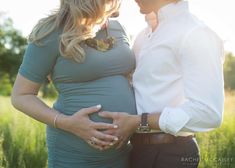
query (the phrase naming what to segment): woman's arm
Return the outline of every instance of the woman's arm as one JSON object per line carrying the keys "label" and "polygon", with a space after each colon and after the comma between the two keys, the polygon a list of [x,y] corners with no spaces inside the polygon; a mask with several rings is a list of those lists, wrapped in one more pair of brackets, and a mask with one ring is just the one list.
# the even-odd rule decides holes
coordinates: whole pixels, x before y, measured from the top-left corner
{"label": "woman's arm", "polygon": [[[18,74],[14,84],[12,93],[11,98],[12,105],[18,110],[23,112],[27,115],[39,121],[48,125],[54,126],[54,119],[59,113],[58,111],[48,106],[41,100],[37,96],[40,88],[40,84],[31,81],[22,76],[23,75]],[[95,144],[91,146],[101,150],[102,150],[102,146],[109,145],[111,141],[116,140],[117,137],[100,132],[98,129],[111,129],[115,128],[115,124],[101,123],[96,123],[90,120],[88,115],[92,113],[97,112],[101,109],[98,105],[97,107],[93,107],[82,109],[78,112],[71,116],[67,116],[62,114],[61,113],[57,119],[57,127],[63,130],[67,131],[76,135],[80,137],[86,141],[94,137]]]}
{"label": "woman's arm", "polygon": [[23,75],[18,74],[15,81],[12,92],[11,97],[11,101],[13,106],[17,109],[23,112],[29,116],[39,121],[49,125],[53,126],[53,121],[55,116],[58,112],[55,110],[50,108],[42,101],[37,97],[39,89],[40,89],[40,84],[31,81],[22,76]]}

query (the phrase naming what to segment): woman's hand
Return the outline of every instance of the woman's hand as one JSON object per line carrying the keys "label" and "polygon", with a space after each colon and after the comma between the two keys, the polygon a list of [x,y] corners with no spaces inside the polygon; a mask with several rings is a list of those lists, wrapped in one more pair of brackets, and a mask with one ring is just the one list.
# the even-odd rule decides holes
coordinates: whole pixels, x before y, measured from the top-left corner
{"label": "woman's hand", "polygon": [[98,130],[102,130],[115,129],[118,127],[114,124],[105,123],[97,122],[93,122],[89,117],[90,114],[100,111],[101,105],[96,106],[82,109],[71,116],[62,115],[58,118],[57,122],[58,128],[59,128],[74,134],[78,136],[87,142],[88,144],[97,149],[102,150],[104,149],[104,146],[110,146],[114,144],[118,139],[116,136],[107,134]]}
{"label": "woman's hand", "polygon": [[[104,132],[104,133],[117,136],[119,139],[117,145],[117,149],[121,147],[123,145],[128,142],[129,138],[132,134],[138,128],[140,121],[140,116],[136,115],[131,115],[127,113],[121,112],[109,112],[105,111],[103,112],[99,112],[99,116],[106,118],[110,118],[113,119],[113,124],[117,125],[119,127],[116,129],[111,129]],[[109,146],[106,146],[105,149],[109,148]]]}

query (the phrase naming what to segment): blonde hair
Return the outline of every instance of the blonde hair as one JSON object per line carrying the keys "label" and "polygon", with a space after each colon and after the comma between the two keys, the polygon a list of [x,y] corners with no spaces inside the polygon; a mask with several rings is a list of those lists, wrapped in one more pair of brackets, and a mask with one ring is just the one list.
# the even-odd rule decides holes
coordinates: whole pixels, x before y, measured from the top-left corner
{"label": "blonde hair", "polygon": [[[105,19],[117,10],[120,4],[119,0],[60,0],[60,8],[47,17],[40,20],[29,35],[29,42],[33,42],[39,45],[41,40],[58,28],[63,27],[63,31],[60,37],[60,41],[59,50],[62,56],[74,59],[76,62],[81,63],[85,60],[85,53],[83,49],[80,45],[81,42],[85,40],[94,36],[93,29],[95,25],[103,23]],[[109,10],[106,9],[109,4]]]}

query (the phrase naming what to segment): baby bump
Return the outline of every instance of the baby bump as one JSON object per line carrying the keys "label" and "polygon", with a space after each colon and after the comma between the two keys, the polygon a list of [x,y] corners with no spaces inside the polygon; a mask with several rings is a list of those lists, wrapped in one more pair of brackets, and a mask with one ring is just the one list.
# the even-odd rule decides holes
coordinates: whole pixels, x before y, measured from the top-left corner
{"label": "baby bump", "polygon": [[[130,114],[136,114],[136,108],[133,90],[128,81],[125,77],[121,76],[111,76],[113,77],[108,77],[97,80],[91,82],[81,83],[75,83],[63,84],[58,87],[59,91],[59,97],[57,101],[54,105],[54,108],[67,115],[71,115],[78,111],[82,108],[86,108],[100,104],[102,105],[102,111],[121,112],[126,112]],[[90,116],[92,120],[96,121],[111,122],[111,121],[102,118],[97,115],[97,113]]]}
{"label": "baby bump", "polygon": [[[128,81],[125,77],[121,76],[111,76],[113,77],[108,77],[89,82],[81,83],[70,83],[56,84],[56,89],[57,87],[59,93],[59,97],[54,105],[55,109],[67,115],[71,115],[78,111],[82,108],[86,108],[100,104],[103,106],[101,110],[115,112],[126,112],[130,114],[136,114],[136,109],[134,95],[133,91]],[[77,136],[65,131],[48,126],[47,127],[47,140],[49,159],[49,164],[58,164],[57,167],[64,167],[63,164],[67,162],[72,163],[75,165],[83,165],[83,168],[91,168],[96,167],[98,161],[100,165],[121,164],[123,168],[127,167],[127,160],[129,153],[131,147],[127,144],[122,147],[123,148],[117,150],[114,148],[104,151],[100,151],[93,148],[88,145],[86,141]],[[98,116],[96,112],[90,116],[92,120],[99,122],[112,122],[111,120],[105,119]]]}

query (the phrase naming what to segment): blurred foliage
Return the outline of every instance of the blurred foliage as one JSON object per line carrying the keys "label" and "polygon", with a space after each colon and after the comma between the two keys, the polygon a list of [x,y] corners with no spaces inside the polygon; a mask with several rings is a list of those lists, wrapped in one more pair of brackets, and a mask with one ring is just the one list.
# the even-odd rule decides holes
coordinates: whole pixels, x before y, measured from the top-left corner
{"label": "blurred foliage", "polygon": [[225,89],[230,90],[235,90],[235,56],[232,55],[232,53],[228,53],[227,55],[226,53],[226,56],[224,64],[224,77],[225,85]]}
{"label": "blurred foliage", "polygon": [[5,75],[2,74],[8,74],[9,80],[12,86],[13,83],[23,58],[23,54],[26,46],[27,40],[21,34],[18,30],[14,29],[12,20],[10,19],[5,19],[3,23],[0,26],[0,73],[1,77]]}
{"label": "blurred foliage", "polygon": [[1,75],[0,82],[0,95],[7,96],[9,96],[11,93],[12,88],[11,85],[9,78],[9,76],[6,72],[5,74],[0,74]]}
{"label": "blurred foliage", "polygon": [[[7,96],[11,95],[11,90],[13,85],[21,63],[22,62],[27,43],[27,39],[17,30],[13,27],[13,23],[11,19],[9,18],[5,18],[7,19],[3,19],[3,21],[0,25],[0,95]],[[54,98],[58,95],[54,87],[51,83],[44,83],[41,88],[40,91],[43,97],[49,97]],[[3,18],[2,14],[1,16],[0,14],[0,18]]]}
{"label": "blurred foliage", "polygon": [[0,114],[0,168],[45,168],[47,165],[47,155],[46,140],[45,125],[41,123],[26,116],[13,108],[10,101],[9,97],[0,97],[0,105],[1,109]]}

